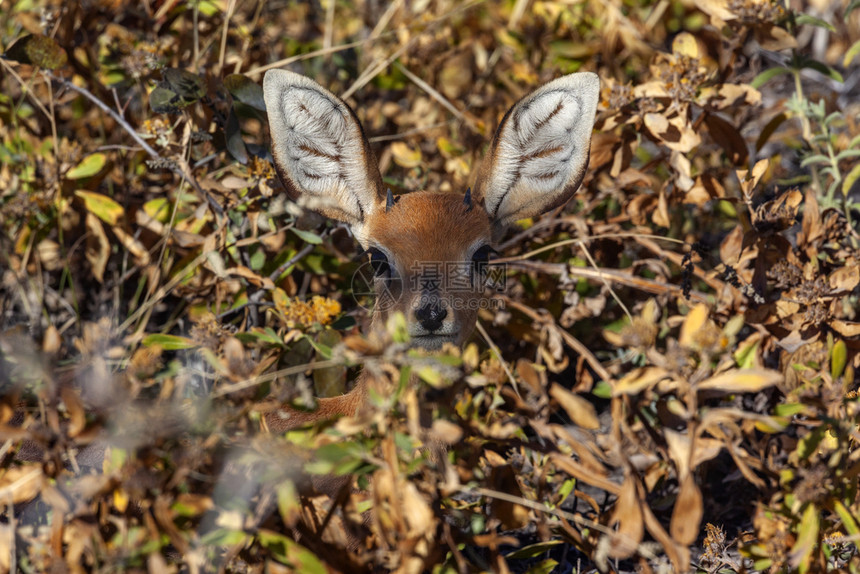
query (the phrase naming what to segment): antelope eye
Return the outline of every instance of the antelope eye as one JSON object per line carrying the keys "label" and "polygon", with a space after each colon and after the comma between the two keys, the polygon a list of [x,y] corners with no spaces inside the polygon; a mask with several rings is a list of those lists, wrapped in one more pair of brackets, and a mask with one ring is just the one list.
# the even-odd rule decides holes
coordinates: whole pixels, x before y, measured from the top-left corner
{"label": "antelope eye", "polygon": [[367,251],[370,255],[370,262],[376,277],[390,276],[390,265],[387,257],[384,252],[377,248],[371,248]]}
{"label": "antelope eye", "polygon": [[496,255],[498,254],[493,248],[488,245],[483,245],[477,249],[473,255],[473,261],[476,265],[479,264],[486,264],[489,260],[491,254]]}
{"label": "antelope eye", "polygon": [[473,287],[480,285],[484,285],[486,283],[488,274],[487,269],[490,256],[499,254],[489,245],[483,245],[476,250],[472,258],[474,268],[472,278],[472,283]]}

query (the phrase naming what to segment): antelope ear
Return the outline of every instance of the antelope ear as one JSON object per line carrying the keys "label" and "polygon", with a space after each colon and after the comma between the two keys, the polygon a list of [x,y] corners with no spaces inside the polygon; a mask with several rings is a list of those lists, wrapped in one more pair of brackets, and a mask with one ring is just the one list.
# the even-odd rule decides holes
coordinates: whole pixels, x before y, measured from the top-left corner
{"label": "antelope ear", "polygon": [[514,221],[543,213],[564,203],[575,193],[582,181],[588,164],[591,136],[599,95],[599,79],[597,74],[586,72],[563,76],[543,86],[522,99],[510,109],[501,122],[483,164],[476,183],[476,198],[483,204],[493,223],[495,233],[499,234]]}
{"label": "antelope ear", "polygon": [[382,180],[372,150],[354,113],[345,102],[309,78],[284,70],[270,70],[264,75],[263,88],[272,142],[272,153],[276,169],[290,197],[304,207],[317,211],[330,218],[348,223],[361,242],[362,226],[367,216],[384,205],[385,198]]}

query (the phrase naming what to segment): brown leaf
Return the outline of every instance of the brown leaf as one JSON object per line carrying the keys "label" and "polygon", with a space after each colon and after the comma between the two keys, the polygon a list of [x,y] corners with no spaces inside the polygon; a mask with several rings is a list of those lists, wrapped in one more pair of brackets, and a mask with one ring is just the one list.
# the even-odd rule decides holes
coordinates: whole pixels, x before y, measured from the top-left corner
{"label": "brown leaf", "polygon": [[839,320],[833,320],[829,323],[831,327],[845,337],[855,337],[860,335],[860,322],[856,322]]}
{"label": "brown leaf", "polygon": [[705,121],[709,131],[715,142],[723,148],[730,160],[735,165],[741,165],[746,163],[748,154],[746,141],[735,126],[716,115],[712,114],[706,114]]}
{"label": "brown leaf", "polygon": [[69,415],[71,423],[68,432],[69,436],[74,438],[80,434],[84,429],[86,425],[86,416],[84,408],[80,398],[75,390],[70,387],[66,386],[61,389],[61,396],[66,409]]}
{"label": "brown leaf", "polygon": [[618,524],[616,531],[611,537],[611,546],[609,552],[611,558],[623,559],[632,556],[636,551],[642,539],[644,532],[644,527],[641,504],[639,500],[636,482],[632,475],[628,475],[621,488],[613,513],[611,524]]}
{"label": "brown leaf", "polygon": [[549,392],[550,396],[558,402],[564,409],[575,424],[581,427],[589,429],[598,429],[600,426],[594,407],[590,402],[574,394],[557,384],[553,384]]}
{"label": "brown leaf", "polygon": [[0,471],[0,499],[13,502],[15,504],[32,500],[39,492],[42,485],[43,475],[41,465],[37,464],[22,466],[15,466],[5,469],[5,471]]}
{"label": "brown leaf", "polygon": [[459,426],[449,421],[442,419],[438,419],[433,422],[430,433],[433,440],[449,445],[453,445],[457,443],[462,439],[463,431]]}
{"label": "brown leaf", "polygon": [[804,210],[802,222],[802,228],[797,240],[798,246],[804,248],[810,246],[821,237],[824,231],[821,221],[820,210],[816,192],[812,186],[806,191],[804,203]]}
{"label": "brown leaf", "polygon": [[695,482],[694,473],[688,473],[682,481],[672,514],[670,529],[670,533],[673,539],[685,546],[693,544],[697,539],[703,513],[703,502],[701,492]]}
{"label": "brown leaf", "polygon": [[851,292],[860,282],[860,265],[855,261],[848,260],[846,265],[833,271],[828,278],[830,287],[833,291],[842,292]]}
{"label": "brown leaf", "polygon": [[676,467],[678,476],[683,477],[690,473],[691,448],[690,436],[665,428],[664,433],[670,456]]}
{"label": "brown leaf", "polygon": [[91,271],[94,277],[99,283],[103,283],[104,277],[104,273],[110,253],[110,243],[103,228],[101,221],[94,215],[88,212],[86,216],[86,225],[89,232],[87,236],[85,255],[91,266]]}
{"label": "brown leaf", "polygon": [[668,209],[668,204],[665,192],[661,191],[658,195],[657,208],[652,214],[652,221],[657,225],[664,227],[670,227],[671,221]]}

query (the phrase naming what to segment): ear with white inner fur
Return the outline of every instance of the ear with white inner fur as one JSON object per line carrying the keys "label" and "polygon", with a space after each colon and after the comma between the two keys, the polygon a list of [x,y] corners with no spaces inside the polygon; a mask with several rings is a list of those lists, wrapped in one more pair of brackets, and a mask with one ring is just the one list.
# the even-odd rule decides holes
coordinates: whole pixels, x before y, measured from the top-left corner
{"label": "ear with white inner fur", "polygon": [[364,244],[363,224],[367,215],[384,206],[385,198],[382,181],[374,156],[355,114],[346,103],[309,78],[284,70],[269,70],[264,77],[263,86],[272,142],[272,153],[277,171],[291,198],[299,202],[303,207],[317,211],[330,218],[348,223],[359,241]]}
{"label": "ear with white inner fur", "polygon": [[475,193],[477,200],[483,204],[493,223],[495,233],[499,234],[514,221],[543,213],[565,203],[577,190],[585,174],[589,158],[591,137],[599,94],[599,77],[595,74],[586,72],[564,76],[546,84],[516,103],[502,120],[478,176]]}

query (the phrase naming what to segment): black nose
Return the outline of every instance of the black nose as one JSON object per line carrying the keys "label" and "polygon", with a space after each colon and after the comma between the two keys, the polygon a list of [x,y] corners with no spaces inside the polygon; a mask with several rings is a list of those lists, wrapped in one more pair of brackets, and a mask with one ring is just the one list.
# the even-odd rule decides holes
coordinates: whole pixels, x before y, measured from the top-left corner
{"label": "black nose", "polygon": [[441,328],[443,322],[447,315],[447,309],[442,307],[437,300],[425,303],[415,311],[415,316],[425,330],[433,332]]}

